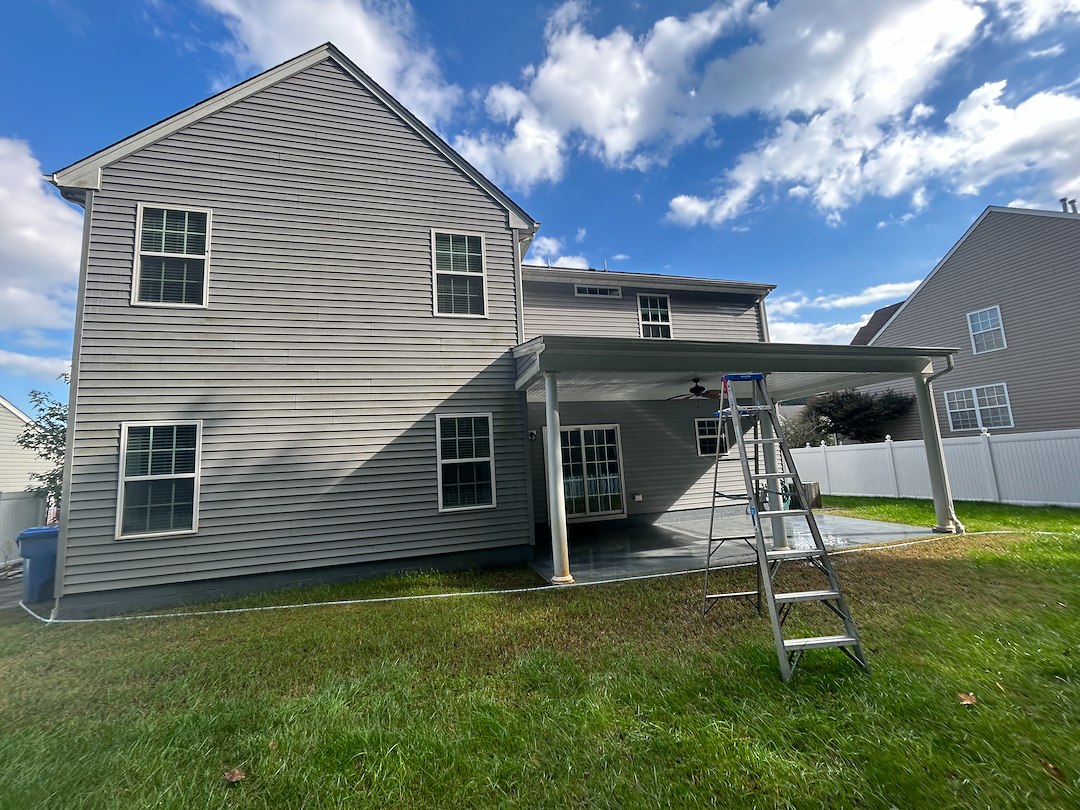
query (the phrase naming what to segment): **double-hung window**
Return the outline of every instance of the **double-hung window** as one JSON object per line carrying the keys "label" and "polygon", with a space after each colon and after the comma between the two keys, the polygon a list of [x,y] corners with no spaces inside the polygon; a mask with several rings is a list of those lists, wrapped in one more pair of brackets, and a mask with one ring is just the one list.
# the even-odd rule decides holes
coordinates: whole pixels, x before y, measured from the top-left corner
{"label": "double-hung window", "polygon": [[641,337],[646,338],[672,338],[671,318],[669,297],[665,295],[638,294]]}
{"label": "double-hung window", "polygon": [[950,422],[950,426],[953,431],[975,430],[986,428],[1010,428],[1014,425],[1006,383],[944,391],[946,407]]}
{"label": "double-hung window", "polygon": [[199,479],[201,447],[201,421],[186,422],[135,422],[122,424],[121,431],[119,498],[116,534],[119,539],[193,533],[197,530]]}
{"label": "double-hung window", "polygon": [[995,306],[967,314],[969,330],[974,354],[979,354],[1003,349],[1007,347],[999,306]]}
{"label": "double-hung window", "polygon": [[718,446],[721,454],[727,452],[726,438],[721,431],[718,417],[695,419],[697,455],[703,457],[713,457],[717,454]]}
{"label": "double-hung window", "polygon": [[439,508],[441,512],[495,507],[495,473],[492,424],[492,414],[436,415]]}
{"label": "double-hung window", "polygon": [[435,293],[434,312],[438,315],[477,317],[486,317],[486,289],[484,250],[484,237],[480,234],[432,231],[433,271]]}
{"label": "double-hung window", "polygon": [[140,204],[138,211],[138,241],[133,278],[132,304],[204,308],[207,304],[211,212],[206,210],[171,208]]}

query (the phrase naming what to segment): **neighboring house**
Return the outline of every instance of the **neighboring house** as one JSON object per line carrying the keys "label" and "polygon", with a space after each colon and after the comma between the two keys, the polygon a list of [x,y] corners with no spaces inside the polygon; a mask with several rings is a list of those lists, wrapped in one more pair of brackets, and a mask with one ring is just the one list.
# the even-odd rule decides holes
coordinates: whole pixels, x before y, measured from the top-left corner
{"label": "neighboring house", "polygon": [[[913,293],[883,322],[869,341],[870,346],[944,345],[959,347],[954,370],[934,381],[935,399],[943,438],[976,434],[985,429],[996,434],[1080,428],[1080,362],[1075,317],[1080,305],[1080,216],[1072,213],[991,206],[987,208]],[[917,411],[895,424],[890,431],[895,440],[920,437]],[[883,387],[910,393],[912,385],[903,381]],[[870,321],[881,320],[878,312]]]}
{"label": "neighboring house", "polygon": [[874,312],[866,324],[860,328],[850,342],[850,345],[868,345],[873,338],[905,302],[902,301],[880,308]]}
{"label": "neighboring house", "polygon": [[16,438],[31,421],[29,417],[5,399],[0,396],[0,492],[23,492],[34,483],[31,477],[31,473],[42,473],[50,469],[49,464],[41,459],[35,452],[25,449],[17,443]]}
{"label": "neighboring house", "polygon": [[[715,388],[723,371],[770,371],[778,397],[899,377],[918,378],[950,350],[770,344],[763,304],[772,284],[521,266],[539,224],[331,45],[325,44],[54,173],[52,182],[87,211],[71,385],[69,453],[56,581],[58,615],[90,614],[412,567],[508,564],[531,559],[536,524],[550,525],[556,582],[571,578],[565,559],[568,521],[650,516],[709,504],[717,443],[716,400],[686,397],[695,377]],[[943,531],[959,527],[944,499],[937,515]],[[737,463],[723,469],[721,484],[742,483]],[[947,496],[943,473],[932,480]]]}

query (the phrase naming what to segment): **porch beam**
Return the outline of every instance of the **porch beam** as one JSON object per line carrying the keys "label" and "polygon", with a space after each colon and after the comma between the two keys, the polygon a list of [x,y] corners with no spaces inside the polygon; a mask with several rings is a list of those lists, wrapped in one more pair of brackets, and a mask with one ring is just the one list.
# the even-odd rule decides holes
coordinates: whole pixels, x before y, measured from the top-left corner
{"label": "porch beam", "polygon": [[565,507],[561,449],[561,427],[558,397],[557,377],[555,372],[545,372],[545,422],[546,426],[545,447],[545,470],[552,550],[553,576],[551,582],[559,584],[574,583],[569,567],[568,548],[568,537]]}
{"label": "porch beam", "polygon": [[924,372],[913,376],[915,384],[916,394],[937,524],[932,530],[941,533],[962,533],[966,530],[955,514],[947,471],[937,415],[933,402],[932,375]]}

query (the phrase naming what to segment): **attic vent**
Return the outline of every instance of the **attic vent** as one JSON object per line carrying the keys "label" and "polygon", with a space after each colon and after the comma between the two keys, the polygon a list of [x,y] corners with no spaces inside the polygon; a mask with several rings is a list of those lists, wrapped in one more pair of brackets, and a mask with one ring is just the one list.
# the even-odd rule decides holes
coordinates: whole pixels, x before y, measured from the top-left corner
{"label": "attic vent", "polygon": [[604,287],[580,285],[575,285],[575,295],[579,297],[591,297],[622,298],[622,292],[620,287]]}

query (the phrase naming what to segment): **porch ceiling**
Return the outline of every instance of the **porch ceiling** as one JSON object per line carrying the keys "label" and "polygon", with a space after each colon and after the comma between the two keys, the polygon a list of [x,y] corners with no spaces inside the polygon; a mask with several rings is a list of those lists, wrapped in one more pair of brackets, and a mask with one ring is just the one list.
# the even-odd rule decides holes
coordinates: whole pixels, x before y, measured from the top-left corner
{"label": "porch ceiling", "polygon": [[664,400],[687,392],[695,377],[708,389],[720,388],[720,376],[726,373],[769,372],[769,389],[775,400],[791,399],[827,391],[906,378],[931,369],[932,360],[956,354],[957,349],[830,345],[689,341],[542,335],[514,348],[518,376],[516,388],[526,391],[529,401],[544,401],[544,371],[558,372],[559,399],[565,401]]}

